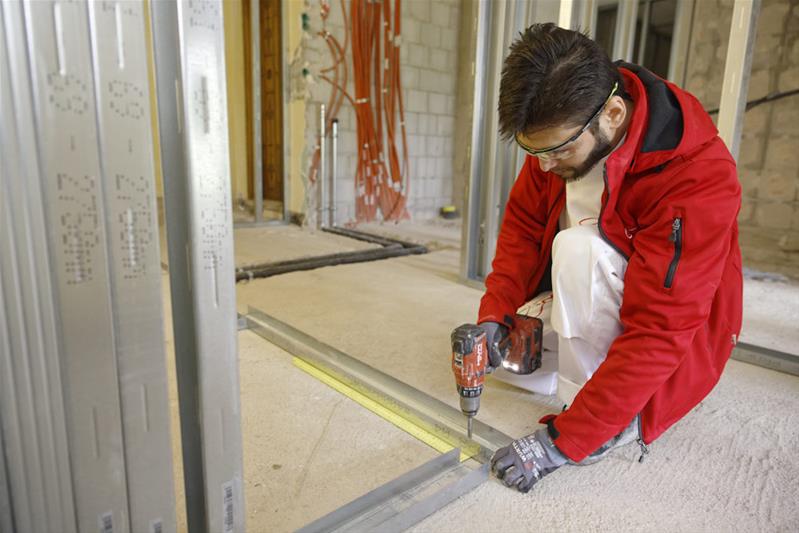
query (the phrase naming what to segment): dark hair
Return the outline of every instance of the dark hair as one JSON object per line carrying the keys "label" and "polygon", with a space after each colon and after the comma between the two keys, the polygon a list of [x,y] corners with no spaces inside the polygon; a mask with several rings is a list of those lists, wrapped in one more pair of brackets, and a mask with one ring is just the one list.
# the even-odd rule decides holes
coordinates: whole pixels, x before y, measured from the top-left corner
{"label": "dark hair", "polygon": [[620,73],[604,51],[598,44],[580,32],[563,29],[551,23],[533,25],[526,29],[510,47],[510,52],[504,62],[501,78],[498,109],[500,135],[507,140],[519,133],[528,133],[544,128],[559,126],[575,126],[584,124],[606,100],[615,83],[619,82],[619,92],[623,92],[623,85]]}

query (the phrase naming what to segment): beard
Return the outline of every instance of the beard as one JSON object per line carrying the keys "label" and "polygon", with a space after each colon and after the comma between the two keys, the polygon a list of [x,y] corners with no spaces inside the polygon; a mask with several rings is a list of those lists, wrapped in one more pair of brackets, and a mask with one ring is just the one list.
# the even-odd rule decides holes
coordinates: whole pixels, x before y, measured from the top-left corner
{"label": "beard", "polygon": [[579,181],[594,168],[596,164],[608,155],[613,149],[611,139],[607,136],[597,127],[595,132],[593,128],[590,130],[596,139],[596,143],[594,147],[588,155],[583,163],[575,167],[556,167],[550,170],[557,175],[567,183]]}

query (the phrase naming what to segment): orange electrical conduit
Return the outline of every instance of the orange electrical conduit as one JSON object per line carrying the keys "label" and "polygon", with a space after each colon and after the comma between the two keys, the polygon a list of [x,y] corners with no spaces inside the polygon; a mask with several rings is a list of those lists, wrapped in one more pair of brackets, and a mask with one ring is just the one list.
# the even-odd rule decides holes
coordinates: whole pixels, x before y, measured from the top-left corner
{"label": "orange electrical conduit", "polygon": [[[383,219],[395,221],[408,218],[407,201],[409,186],[409,172],[407,142],[400,74],[400,41],[401,0],[394,0],[393,30],[391,0],[372,2],[365,0],[351,0],[349,20],[344,0],[340,0],[345,28],[344,46],[326,30],[326,22],[331,7],[324,0],[321,4],[323,29],[317,34],[325,38],[334,63],[320,71],[320,78],[331,84],[332,90],[327,106],[326,133],[331,131],[332,122],[346,98],[355,109],[358,153],[355,178],[356,222],[376,220],[378,208]],[[348,79],[346,53],[351,38],[352,48],[354,99],[346,90]],[[309,173],[309,182],[315,183],[319,174],[320,148],[318,143],[314,152]],[[397,144],[397,117],[399,121],[401,151]],[[333,70],[333,79],[325,74]]]}

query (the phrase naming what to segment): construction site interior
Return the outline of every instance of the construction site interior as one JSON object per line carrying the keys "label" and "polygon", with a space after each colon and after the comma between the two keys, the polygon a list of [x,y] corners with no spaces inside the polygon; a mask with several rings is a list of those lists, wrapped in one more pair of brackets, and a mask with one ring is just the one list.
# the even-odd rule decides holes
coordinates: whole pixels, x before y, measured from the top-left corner
{"label": "construction site interior", "polygon": [[[55,531],[436,531],[796,531],[799,525],[799,53],[799,0],[186,0],[9,2],[0,7],[2,159],[0,175],[0,532]],[[525,494],[510,490],[485,470],[494,449],[540,428],[539,418],[563,408],[555,396],[535,394],[488,376],[473,438],[468,438],[453,377],[451,331],[476,320],[507,196],[526,154],[497,134],[497,93],[503,58],[521,30],[540,21],[585,31],[615,59],[636,63],[696,95],[736,157],[743,198],[738,218],[744,273],[743,328],[718,384],[698,406],[651,444],[645,462],[637,445],[623,446],[592,467],[566,467]]]}

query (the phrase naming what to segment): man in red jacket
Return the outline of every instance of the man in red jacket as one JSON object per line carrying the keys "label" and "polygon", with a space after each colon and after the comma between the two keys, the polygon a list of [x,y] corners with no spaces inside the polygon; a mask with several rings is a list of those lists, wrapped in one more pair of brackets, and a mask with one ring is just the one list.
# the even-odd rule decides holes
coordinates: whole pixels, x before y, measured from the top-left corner
{"label": "man in red jacket", "polygon": [[552,290],[551,322],[558,341],[558,395],[567,408],[540,421],[547,426],[497,451],[492,461],[493,470],[505,484],[526,492],[541,478],[565,464],[587,464],[599,459],[614,447],[637,439],[645,454],[648,445],[702,400],[716,384],[736,342],[742,317],[742,280],[737,221],[741,195],[735,163],[706,112],[695,97],[637,65],[611,62],[598,45],[580,33],[545,24],[530,26],[512,46],[502,73],[499,102],[500,133],[529,153],[509,197],[478,321],[488,334],[492,366],[502,362],[497,343],[514,327],[513,318],[521,305]]}

